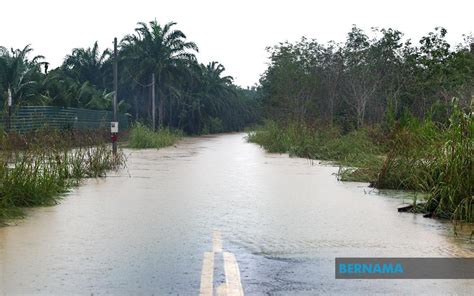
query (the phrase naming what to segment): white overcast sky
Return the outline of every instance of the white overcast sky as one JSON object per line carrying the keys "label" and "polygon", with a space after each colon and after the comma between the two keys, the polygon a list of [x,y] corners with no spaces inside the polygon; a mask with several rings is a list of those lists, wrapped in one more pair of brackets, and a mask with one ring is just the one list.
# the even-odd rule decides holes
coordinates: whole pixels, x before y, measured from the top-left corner
{"label": "white overcast sky", "polygon": [[372,27],[391,27],[403,31],[406,37],[417,40],[437,26],[443,26],[448,29],[448,40],[453,43],[462,42],[462,34],[474,31],[474,1],[458,0],[443,1],[435,0],[354,0],[350,1],[334,0],[319,1],[299,0],[284,1],[270,0],[236,0],[232,1],[218,0],[188,0],[162,1],[132,0],[128,1],[90,0],[73,1],[61,0],[7,0],[0,4],[0,45],[19,48],[31,43],[37,55],[44,55],[53,67],[60,65],[65,55],[77,47],[89,47],[97,40],[101,48],[110,47],[115,36],[121,39],[125,34],[132,33],[138,21],[149,21],[156,18],[160,23],[175,21],[180,29],[187,35],[188,39],[197,43],[200,49],[199,60],[204,63],[214,60],[221,62],[226,68],[226,74],[234,77],[237,84],[248,86],[255,84],[266,67],[267,55],[264,47],[276,44],[281,41],[296,41],[303,35],[324,42],[331,40],[343,41],[353,23],[368,31]]}

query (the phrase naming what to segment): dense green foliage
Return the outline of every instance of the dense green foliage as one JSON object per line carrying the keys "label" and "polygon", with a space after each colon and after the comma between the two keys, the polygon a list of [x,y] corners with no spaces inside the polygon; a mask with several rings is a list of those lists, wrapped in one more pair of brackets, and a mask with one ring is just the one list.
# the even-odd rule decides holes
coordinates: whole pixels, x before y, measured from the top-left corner
{"label": "dense green foliage", "polygon": [[[207,65],[199,64],[194,54],[198,51],[197,45],[187,40],[184,33],[175,29],[175,23],[169,23],[163,26],[152,20],[149,24],[139,23],[134,34],[126,35],[119,44],[118,91],[119,111],[129,113],[134,121],[151,123],[152,115],[151,92],[151,77],[155,75],[157,126],[181,129],[189,133],[218,132],[240,130],[245,126],[256,121],[258,117],[258,106],[254,93],[255,89],[243,89],[233,84],[232,77],[223,75],[225,68],[217,62],[212,62]],[[96,41],[91,48],[77,48],[65,57],[63,65],[48,72],[48,64],[42,56],[31,57],[32,49],[27,45],[23,50],[0,48],[0,100],[5,107],[9,89],[15,105],[49,105],[65,107],[75,107],[104,110],[110,110],[113,96],[113,57],[109,48],[101,52]]]}
{"label": "dense green foliage", "polygon": [[378,188],[404,189],[428,193],[428,199],[424,205],[424,211],[434,216],[474,222],[474,130],[472,109],[474,94],[474,45],[472,37],[466,37],[465,42],[453,49],[446,41],[447,30],[439,28],[421,39],[419,46],[414,46],[410,40],[402,43],[402,33],[392,29],[374,29],[374,37],[370,38],[361,29],[353,27],[345,43],[330,42],[327,46],[305,38],[294,44],[286,42],[269,49],[270,55],[269,67],[261,79],[262,110],[265,117],[270,120],[264,126],[249,134],[249,140],[258,143],[270,151],[285,152],[298,156],[335,161],[340,165],[339,177],[344,180],[368,181]]}
{"label": "dense green foliage", "polygon": [[420,118],[433,112],[439,122],[449,118],[451,98],[457,97],[462,108],[470,107],[474,83],[474,53],[469,53],[469,46],[472,41],[472,36],[454,49],[446,42],[446,30],[441,28],[421,39],[419,46],[414,46],[410,41],[402,42],[402,33],[392,29],[374,30],[374,37],[370,37],[355,26],[349,33],[345,43],[332,42],[327,45],[321,44],[314,40],[303,39],[295,44],[283,43],[269,49],[270,57],[269,67],[261,79],[261,89],[265,116],[278,120],[290,120],[336,124],[348,131],[368,124],[381,123],[391,118],[398,119],[406,111]]}
{"label": "dense green foliage", "polygon": [[113,156],[110,146],[105,143],[104,139],[96,134],[79,134],[71,132],[61,132],[49,130],[27,135],[2,134],[0,141],[0,221],[13,215],[22,214],[18,207],[42,206],[54,204],[61,198],[61,194],[78,184],[83,178],[104,176],[107,171],[123,164],[124,158],[121,152]]}
{"label": "dense green foliage", "polygon": [[182,136],[182,133],[178,131],[173,131],[168,128],[162,128],[157,131],[154,131],[150,128],[138,122],[133,125],[129,132],[128,147],[133,148],[160,148],[172,145],[176,143],[178,139]]}

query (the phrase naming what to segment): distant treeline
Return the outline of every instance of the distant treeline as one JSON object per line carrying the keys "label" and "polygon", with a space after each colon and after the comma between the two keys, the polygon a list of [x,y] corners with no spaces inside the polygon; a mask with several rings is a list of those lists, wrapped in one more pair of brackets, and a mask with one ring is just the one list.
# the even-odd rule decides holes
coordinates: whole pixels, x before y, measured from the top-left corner
{"label": "distant treeline", "polygon": [[463,43],[453,47],[446,40],[447,31],[443,28],[437,28],[419,41],[419,45],[415,45],[410,40],[404,41],[402,32],[392,29],[374,29],[370,37],[361,29],[354,26],[343,43],[330,42],[324,45],[313,39],[302,38],[300,42],[292,43],[285,42],[268,49],[270,56],[269,67],[260,80],[264,114],[271,119],[295,121],[323,122],[343,127],[346,131],[369,124],[380,123],[388,118],[399,118],[406,112],[421,118],[429,114],[435,119],[442,121],[448,118],[451,111],[451,101],[453,97],[458,98],[460,107],[466,107],[472,104],[474,85],[474,41],[472,36],[465,36]]}
{"label": "distant treeline", "polygon": [[[169,23],[163,26],[154,21],[147,23],[140,23],[133,34],[127,35],[119,42],[118,91],[119,111],[129,113],[134,121],[150,123],[152,118],[151,95],[151,85],[152,73],[155,77],[155,83],[157,123],[167,127],[181,129],[189,133],[201,133],[239,130],[257,120],[259,113],[255,89],[243,89],[233,84],[232,77],[223,75],[224,66],[214,61],[206,65],[198,63],[195,54],[199,49],[196,44],[187,40],[185,34],[175,28],[175,23]],[[29,45],[22,49],[9,49],[0,46],[0,97],[2,105],[6,108],[8,93],[11,92],[14,106],[25,105],[44,105],[87,108],[100,110],[111,109],[113,93],[113,59],[110,48],[101,52],[96,41],[91,48],[77,48],[66,56],[62,65],[54,69],[48,69],[49,64],[45,61],[43,56],[32,56],[32,49]]]}

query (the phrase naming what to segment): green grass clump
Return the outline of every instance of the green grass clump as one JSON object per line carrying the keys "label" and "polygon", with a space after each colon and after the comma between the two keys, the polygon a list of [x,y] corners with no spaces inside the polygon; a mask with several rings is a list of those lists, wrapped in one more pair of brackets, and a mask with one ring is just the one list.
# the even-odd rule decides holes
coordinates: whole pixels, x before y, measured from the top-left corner
{"label": "green grass clump", "polygon": [[174,131],[167,128],[162,128],[157,131],[156,132],[144,125],[140,123],[135,123],[132,127],[129,133],[129,139],[128,146],[131,148],[143,149],[144,148],[157,148],[157,149],[175,144],[182,136],[182,131]]}
{"label": "green grass clump", "polygon": [[428,198],[424,210],[433,216],[467,222],[474,222],[474,129],[473,114],[469,112],[464,112],[455,104],[449,122],[445,124],[437,124],[429,118],[422,121],[413,119],[406,124],[395,129],[389,143],[390,149],[376,183],[377,187],[386,188],[405,189],[428,193]]}
{"label": "green grass clump", "polygon": [[342,180],[371,182],[376,188],[407,190],[426,193],[427,197],[423,206],[425,211],[432,216],[466,222],[474,222],[474,132],[473,111],[469,110],[461,110],[454,101],[450,121],[444,124],[427,117],[423,121],[408,115],[392,126],[386,135],[376,128],[364,128],[344,134],[333,128],[313,127],[303,123],[280,124],[270,121],[248,133],[248,140],[260,145],[270,152],[287,153],[294,156],[333,161],[340,166],[338,177]]}
{"label": "green grass clump", "polygon": [[88,135],[82,133],[81,141],[78,141],[78,135],[74,133],[53,131],[45,132],[40,132],[27,135],[12,135],[2,134],[0,141],[0,224],[7,219],[22,216],[21,209],[25,207],[46,206],[58,203],[64,193],[80,183],[83,178],[105,176],[107,171],[122,166],[125,160],[121,150],[115,156],[112,152],[111,145],[105,142],[101,136],[93,132]]}
{"label": "green grass clump", "polygon": [[290,156],[302,157],[327,161],[333,161],[341,166],[339,177],[344,180],[361,181],[372,181],[382,163],[381,152],[381,147],[372,140],[369,134],[371,131],[367,129],[362,129],[351,132],[347,134],[342,134],[337,128],[331,127],[312,127],[303,123],[290,123],[286,125],[280,125],[273,121],[266,121],[264,125],[257,128],[253,131],[248,132],[248,141],[258,144],[270,152],[279,153],[289,153]]}

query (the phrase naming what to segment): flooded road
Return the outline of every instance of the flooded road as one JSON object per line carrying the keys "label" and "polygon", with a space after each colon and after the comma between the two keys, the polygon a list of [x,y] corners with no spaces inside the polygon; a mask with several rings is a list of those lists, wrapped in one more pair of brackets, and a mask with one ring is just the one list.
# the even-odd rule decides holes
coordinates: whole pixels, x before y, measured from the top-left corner
{"label": "flooded road", "polygon": [[89,180],[66,196],[60,205],[30,210],[27,218],[13,226],[0,228],[0,295],[28,294],[63,295],[75,294],[98,295],[199,295],[202,280],[211,281],[215,290],[225,281],[225,257],[215,255],[212,274],[203,276],[203,258],[217,247],[234,256],[240,272],[241,285],[245,294],[299,295],[332,294],[470,294],[474,289],[474,280],[334,280],[334,258],[341,256],[429,257],[474,256],[474,245],[452,234],[452,225],[406,213],[398,213],[396,208],[411,195],[390,192],[380,193],[360,183],[340,183],[334,176],[338,168],[284,155],[268,154],[254,144],[246,143],[242,133],[209,137],[187,138],[174,147],[158,150],[127,150],[128,167],[103,179]]}

